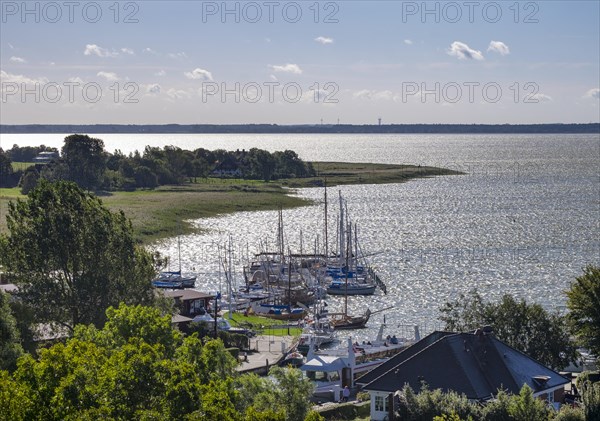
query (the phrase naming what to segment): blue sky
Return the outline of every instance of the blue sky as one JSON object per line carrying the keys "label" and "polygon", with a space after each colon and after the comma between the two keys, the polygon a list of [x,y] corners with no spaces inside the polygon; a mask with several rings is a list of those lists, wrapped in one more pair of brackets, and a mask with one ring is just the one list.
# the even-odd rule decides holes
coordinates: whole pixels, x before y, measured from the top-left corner
{"label": "blue sky", "polygon": [[421,2],[389,1],[288,2],[282,1],[232,2],[169,1],[109,2],[3,2],[0,34],[2,98],[0,119],[3,124],[47,123],[112,123],[133,124],[156,123],[264,123],[295,124],[376,123],[381,116],[384,123],[524,123],[599,121],[600,49],[600,1]]}

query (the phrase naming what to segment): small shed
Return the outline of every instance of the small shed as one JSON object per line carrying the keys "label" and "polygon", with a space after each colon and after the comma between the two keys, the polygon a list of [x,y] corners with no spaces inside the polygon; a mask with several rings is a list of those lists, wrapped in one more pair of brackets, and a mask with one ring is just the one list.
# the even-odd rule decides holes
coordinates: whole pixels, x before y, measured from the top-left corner
{"label": "small shed", "polygon": [[164,295],[174,299],[180,315],[192,318],[207,311],[211,308],[215,298],[215,295],[213,295],[189,289],[182,290],[165,291]]}

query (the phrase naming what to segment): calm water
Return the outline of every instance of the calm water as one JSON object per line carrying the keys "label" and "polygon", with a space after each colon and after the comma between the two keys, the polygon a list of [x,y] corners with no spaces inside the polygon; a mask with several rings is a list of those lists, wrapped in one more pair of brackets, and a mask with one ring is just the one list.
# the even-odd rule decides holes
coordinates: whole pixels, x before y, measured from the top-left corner
{"label": "calm water", "polygon": [[[600,139],[598,135],[168,135],[100,135],[109,151],[118,148],[127,153],[148,144],[159,146],[172,144],[189,149],[200,147],[234,149],[257,147],[269,150],[293,149],[306,160],[388,163],[407,163],[448,167],[464,171],[466,175],[414,180],[404,184],[349,186],[340,188],[347,201],[350,214],[359,227],[359,238],[363,249],[388,286],[388,294],[365,298],[350,298],[349,307],[355,312],[362,312],[366,304],[373,310],[394,305],[395,309],[385,312],[388,324],[421,325],[426,331],[434,327],[442,303],[474,288],[491,300],[507,293],[540,303],[549,309],[564,309],[563,292],[588,263],[600,264]],[[196,221],[208,233],[182,238],[183,271],[197,271],[200,290],[215,291],[222,282],[218,257],[231,234],[237,268],[250,255],[274,244],[277,221],[276,212],[242,212],[233,215]],[[296,194],[315,200],[314,206],[284,211],[286,238],[292,251],[313,250],[316,241],[323,242],[322,189],[301,189]],[[0,143],[4,149],[16,144],[61,146],[63,135],[1,135]],[[168,240],[155,246],[177,265],[177,240]],[[337,189],[330,189],[330,238],[334,237]],[[369,330],[358,333],[360,339],[373,335],[384,313],[372,317]],[[333,307],[341,305],[342,299],[332,297],[329,301]],[[237,282],[241,284],[243,276],[237,272]]]}

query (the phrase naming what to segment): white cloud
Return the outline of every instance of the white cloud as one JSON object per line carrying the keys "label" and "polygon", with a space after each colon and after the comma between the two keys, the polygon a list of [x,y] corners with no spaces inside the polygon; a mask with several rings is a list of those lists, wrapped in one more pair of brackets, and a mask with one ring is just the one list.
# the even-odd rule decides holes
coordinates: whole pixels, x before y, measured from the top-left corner
{"label": "white cloud", "polygon": [[365,89],[357,91],[352,94],[354,98],[360,99],[377,100],[394,100],[395,96],[393,92],[388,90],[378,91]]}
{"label": "white cloud", "polygon": [[272,42],[271,38],[267,37],[265,38],[265,42],[270,43]]}
{"label": "white cloud", "polygon": [[486,51],[490,51],[498,53],[502,55],[502,56],[510,54],[510,51],[508,46],[502,42],[500,41],[491,41]]}
{"label": "white cloud", "polygon": [[161,70],[159,71],[153,75],[157,76],[161,76],[161,77],[166,75],[166,71],[165,70]]}
{"label": "white cloud", "polygon": [[584,96],[586,98],[591,98],[600,99],[600,89],[598,88],[595,88],[588,90]]}
{"label": "white cloud", "polygon": [[404,43],[408,45],[412,45],[413,43],[413,41],[409,39],[404,39]]}
{"label": "white cloud", "polygon": [[271,74],[269,77],[271,80],[277,82],[278,80],[278,79],[275,75]]}
{"label": "white cloud", "polygon": [[132,55],[136,54],[135,53],[132,49],[124,47],[125,48],[121,48],[121,52],[125,54]]}
{"label": "white cloud", "polygon": [[10,57],[10,61],[16,63],[25,63],[28,62],[24,59],[20,57],[15,56],[11,56],[13,57]]}
{"label": "white cloud", "polygon": [[332,38],[320,36],[316,38],[313,40],[324,45],[334,43],[334,41]]}
{"label": "white cloud", "polygon": [[300,68],[297,64],[288,64],[290,63],[283,65],[270,65],[271,68],[276,72],[282,72],[296,74],[302,74],[302,70]]}
{"label": "white cloud", "polygon": [[8,43],[9,48],[12,50],[16,49],[15,48],[11,43]]}
{"label": "white cloud", "polygon": [[192,95],[188,92],[183,90],[177,90],[172,88],[167,91],[167,95],[171,98],[173,99],[190,98],[191,96]]}
{"label": "white cloud", "polygon": [[188,58],[187,54],[184,52],[179,52],[175,53],[170,53],[169,52],[168,57],[175,59]]}
{"label": "white cloud", "polygon": [[466,44],[459,41],[454,41],[451,45],[449,49],[447,50],[447,54],[454,56],[460,59],[464,59],[485,60],[481,52],[477,50],[472,49]]}
{"label": "white cloud", "polygon": [[146,92],[152,94],[157,94],[161,92],[161,86],[158,84],[151,84],[146,87]]}
{"label": "white cloud", "polygon": [[537,100],[537,102],[549,102],[554,100],[549,96],[545,94],[539,93],[540,94],[535,94],[530,97],[533,100]]}
{"label": "white cloud", "polygon": [[10,74],[3,70],[0,70],[0,80],[5,83],[31,84],[47,84],[48,80],[46,77],[32,78],[22,75]]}
{"label": "white cloud", "polygon": [[119,78],[116,73],[112,72],[107,72],[101,71],[97,73],[97,76],[105,78],[108,82],[117,81],[119,80]]}
{"label": "white cloud", "polygon": [[118,55],[118,53],[110,51],[95,44],[87,44],[84,51],[84,55],[88,56],[91,55],[95,55],[99,57],[114,57]]}
{"label": "white cloud", "polygon": [[208,71],[204,69],[199,68],[195,68],[192,72],[185,72],[184,74],[188,79],[199,80],[208,80],[212,81],[213,79],[211,72]]}
{"label": "white cloud", "polygon": [[73,83],[84,84],[84,81],[79,77],[70,77],[68,80],[68,81]]}
{"label": "white cloud", "polygon": [[144,49],[143,52],[155,55],[159,55],[157,54],[159,53],[154,50],[148,47]]}

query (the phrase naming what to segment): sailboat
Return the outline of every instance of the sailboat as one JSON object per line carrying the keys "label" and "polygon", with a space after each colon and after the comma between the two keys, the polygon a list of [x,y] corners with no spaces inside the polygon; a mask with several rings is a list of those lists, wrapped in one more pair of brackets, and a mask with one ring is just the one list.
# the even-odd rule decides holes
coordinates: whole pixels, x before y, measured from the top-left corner
{"label": "sailboat", "polygon": [[[349,269],[346,273],[344,289],[345,289],[344,300],[344,313],[334,314],[330,313],[330,324],[334,330],[364,328],[369,320],[371,313],[370,309],[367,308],[363,316],[352,316],[348,315],[348,287]],[[343,253],[343,243],[340,241],[340,266],[342,262],[341,259],[345,253],[345,265],[347,269],[349,266],[349,256],[351,253],[350,249],[351,237],[347,236],[346,251],[347,252]],[[342,229],[342,225],[340,225],[340,238],[343,239]],[[340,206],[342,203],[340,193]],[[340,215],[343,217],[343,210]],[[328,288],[328,293],[330,293],[330,288]]]}
{"label": "sailboat", "polygon": [[359,265],[358,260],[359,250],[357,236],[357,229],[356,224],[353,232],[352,225],[348,220],[347,211],[344,214],[344,204],[341,193],[339,193],[340,210],[339,233],[339,260],[337,265],[327,265],[327,276],[331,278],[331,282],[327,287],[327,293],[331,295],[373,295],[378,284],[372,281],[372,270],[365,270],[365,266]]}
{"label": "sailboat", "polygon": [[181,240],[178,236],[179,270],[175,271],[166,271],[160,272],[158,276],[152,282],[153,286],[157,288],[166,288],[173,289],[192,288],[195,286],[196,276],[183,276],[181,269]]}

